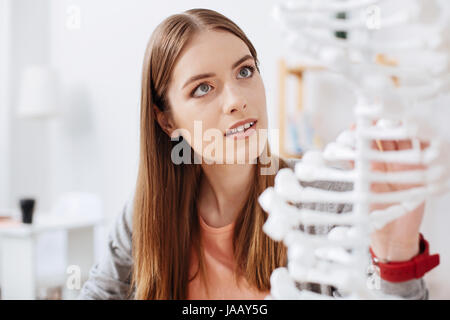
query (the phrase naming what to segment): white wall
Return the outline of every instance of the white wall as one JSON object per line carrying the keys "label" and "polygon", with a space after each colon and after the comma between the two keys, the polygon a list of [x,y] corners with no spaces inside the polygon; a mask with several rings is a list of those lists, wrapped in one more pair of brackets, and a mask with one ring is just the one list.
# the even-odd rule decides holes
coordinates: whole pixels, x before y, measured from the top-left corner
{"label": "white wall", "polygon": [[36,210],[47,209],[52,201],[47,180],[50,174],[48,129],[46,122],[19,119],[16,114],[15,109],[18,99],[20,75],[27,66],[35,64],[49,64],[49,12],[48,1],[18,0],[20,1],[11,1],[11,46],[10,50],[11,56],[9,65],[10,73],[8,82],[10,83],[9,92],[10,111],[7,120],[10,124],[10,150],[9,154],[10,172],[9,176],[10,180],[9,205],[18,208],[18,199],[25,196],[32,196],[38,198]]}
{"label": "white wall", "polygon": [[10,179],[9,175],[10,167],[9,158],[10,152],[9,148],[10,144],[10,129],[9,125],[10,97],[10,89],[9,82],[10,72],[9,68],[10,60],[11,38],[10,36],[11,28],[10,14],[11,6],[9,0],[0,0],[0,85],[0,208],[9,208],[11,204],[9,203]]}

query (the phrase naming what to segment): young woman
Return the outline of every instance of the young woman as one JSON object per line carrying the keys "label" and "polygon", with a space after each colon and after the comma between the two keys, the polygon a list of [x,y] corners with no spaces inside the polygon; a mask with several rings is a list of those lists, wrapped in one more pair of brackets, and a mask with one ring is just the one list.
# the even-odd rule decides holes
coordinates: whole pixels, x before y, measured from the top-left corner
{"label": "young woman", "polygon": [[[110,232],[106,257],[92,268],[88,281],[84,285],[78,299],[264,299],[270,292],[270,275],[275,268],[286,265],[286,249],[283,244],[272,240],[261,230],[267,217],[256,200],[268,186],[273,186],[275,174],[261,174],[264,165],[277,164],[278,169],[292,164],[270,154],[265,135],[260,132],[268,126],[265,91],[259,70],[256,50],[241,29],[226,17],[212,10],[193,9],[168,17],[158,26],[152,35],[145,54],[142,78],[140,156],[138,179],[135,192]],[[419,228],[423,212],[423,206],[375,233],[372,238],[372,249],[379,258],[394,261],[406,261],[419,254]],[[421,278],[399,283],[382,282],[384,291],[413,299],[427,298],[427,291]],[[343,185],[321,183],[323,188],[343,189]],[[244,163],[230,163],[229,159],[245,159]],[[254,147],[255,137],[262,143],[262,147]],[[335,206],[333,210],[342,212],[342,206]],[[212,140],[215,144],[212,149],[207,146]],[[380,190],[387,186],[379,185]]]}

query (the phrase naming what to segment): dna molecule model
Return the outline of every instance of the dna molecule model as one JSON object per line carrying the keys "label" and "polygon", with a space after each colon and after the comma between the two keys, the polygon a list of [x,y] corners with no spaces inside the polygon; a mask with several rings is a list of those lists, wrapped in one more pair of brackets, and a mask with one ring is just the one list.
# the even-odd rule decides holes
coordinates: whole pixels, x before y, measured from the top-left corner
{"label": "dna molecule model", "polygon": [[[272,274],[270,299],[375,299],[398,298],[374,289],[374,281],[371,277],[370,234],[414,209],[432,196],[439,195],[449,190],[449,144],[433,124],[436,114],[432,112],[437,98],[450,91],[449,45],[450,37],[444,31],[449,30],[450,2],[445,0],[400,0],[396,1],[370,0],[296,0],[277,5],[274,9],[274,17],[278,22],[291,49],[342,78],[354,92],[357,102],[349,116],[354,118],[355,128],[344,131],[321,151],[315,150],[307,151],[295,165],[295,170],[281,169],[275,178],[275,185],[265,190],[259,197],[259,202],[268,215],[263,231],[274,240],[281,241],[288,247],[288,266],[276,269]],[[390,172],[372,170],[373,162],[424,166],[422,170],[406,170]],[[406,184],[415,186],[401,191],[374,192],[371,187],[373,183]],[[409,141],[411,147],[400,150],[383,150],[381,141]],[[422,18],[422,13],[434,6],[437,17],[431,21]],[[373,210],[373,203],[385,204],[384,209]]]}

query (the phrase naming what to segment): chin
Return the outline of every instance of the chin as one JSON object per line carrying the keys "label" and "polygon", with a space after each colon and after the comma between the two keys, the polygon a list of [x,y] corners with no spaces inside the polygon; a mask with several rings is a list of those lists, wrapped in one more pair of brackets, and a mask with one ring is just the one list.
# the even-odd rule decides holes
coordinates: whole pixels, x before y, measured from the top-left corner
{"label": "chin", "polygon": [[258,158],[262,153],[263,150],[258,150],[257,144],[253,145],[247,143],[243,146],[239,146],[233,151],[227,152],[226,163],[233,164],[256,164]]}

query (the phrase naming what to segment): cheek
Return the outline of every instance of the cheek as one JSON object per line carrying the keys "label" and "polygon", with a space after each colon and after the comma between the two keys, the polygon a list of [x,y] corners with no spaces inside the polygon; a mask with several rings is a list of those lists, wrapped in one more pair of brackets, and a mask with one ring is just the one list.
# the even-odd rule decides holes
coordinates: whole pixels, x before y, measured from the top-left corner
{"label": "cheek", "polygon": [[195,151],[201,151],[197,148],[202,144],[206,144],[203,141],[204,137],[210,135],[222,135],[222,131],[219,130],[218,125],[218,121],[217,115],[209,114],[208,112],[195,110],[197,108],[191,108],[190,111],[186,110],[175,118],[177,128],[183,130],[183,135],[191,146]]}
{"label": "cheek", "polygon": [[267,128],[268,123],[267,114],[267,110],[265,90],[262,80],[258,81],[255,81],[255,85],[251,87],[251,92],[249,96],[251,97],[250,104],[258,114],[259,124],[259,129]]}
{"label": "cheek", "polygon": [[[217,114],[211,114],[203,113],[201,119],[200,116],[196,122],[196,125],[194,129],[195,135],[194,139],[199,147],[200,143],[204,148],[215,141],[224,139],[223,133],[218,126],[219,124],[219,119]],[[200,150],[197,150],[197,147],[195,147],[194,150],[200,153]]]}

